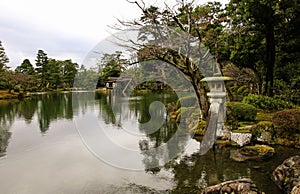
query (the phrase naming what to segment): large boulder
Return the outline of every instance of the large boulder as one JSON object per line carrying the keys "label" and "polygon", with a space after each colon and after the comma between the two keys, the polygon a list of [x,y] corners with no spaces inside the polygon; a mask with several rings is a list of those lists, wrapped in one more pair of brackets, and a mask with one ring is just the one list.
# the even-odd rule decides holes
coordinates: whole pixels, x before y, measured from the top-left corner
{"label": "large boulder", "polygon": [[273,171],[272,175],[272,179],[280,189],[284,191],[286,193],[291,193],[292,189],[294,194],[299,194],[300,188],[300,156],[298,156],[300,155],[294,156],[287,159]]}
{"label": "large boulder", "polygon": [[256,145],[252,146],[246,146],[240,149],[230,151],[230,158],[235,161],[239,162],[243,162],[248,160],[261,161],[268,159],[274,155],[275,151],[275,149],[269,146],[265,145]]}
{"label": "large boulder", "polygon": [[201,194],[217,194],[226,193],[231,194],[229,193],[240,194],[260,194],[264,193],[260,191],[258,187],[254,184],[252,180],[248,179],[238,179],[240,180],[228,181],[212,186],[208,187],[203,190]]}

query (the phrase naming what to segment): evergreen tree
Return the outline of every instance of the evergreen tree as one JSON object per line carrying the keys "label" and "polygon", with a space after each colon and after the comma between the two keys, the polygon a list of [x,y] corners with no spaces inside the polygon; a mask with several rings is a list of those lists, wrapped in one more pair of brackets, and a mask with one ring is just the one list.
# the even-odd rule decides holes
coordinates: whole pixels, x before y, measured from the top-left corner
{"label": "evergreen tree", "polygon": [[9,63],[9,59],[6,54],[3,45],[2,47],[2,43],[0,39],[0,71],[2,71],[6,69],[7,69],[7,63]]}
{"label": "evergreen tree", "polygon": [[47,64],[47,72],[46,74],[48,75],[45,79],[48,86],[49,87],[53,89],[56,89],[61,86],[63,81],[62,66],[62,62],[58,60],[53,59],[49,58]]}
{"label": "evergreen tree", "polygon": [[71,87],[69,88],[73,87],[73,83],[76,75],[77,73],[78,65],[77,63],[73,63],[72,60],[64,60],[66,61],[62,61],[63,74],[64,86],[65,87]]}
{"label": "evergreen tree", "polygon": [[18,66],[15,70],[15,72],[28,74],[29,75],[34,75],[35,71],[33,66],[30,62],[29,59],[25,59],[20,66]]}
{"label": "evergreen tree", "polygon": [[38,78],[40,81],[40,87],[47,87],[48,83],[47,82],[47,77],[49,77],[49,73],[48,58],[46,53],[42,50],[38,50],[37,57],[35,61],[36,63],[36,70]]}
{"label": "evergreen tree", "polygon": [[239,52],[237,59],[246,59],[245,62],[248,61],[248,66],[252,66],[252,69],[257,71],[257,68],[254,67],[258,65],[259,59],[263,64],[264,77],[265,81],[264,88],[265,88],[264,93],[270,96],[274,95],[273,94],[274,79],[275,59],[275,51],[276,47],[275,36],[275,29],[278,22],[277,10],[278,6],[279,0],[255,0],[257,1],[249,0],[231,0],[227,7],[227,10],[230,15],[231,21],[231,27],[232,31],[235,35],[236,39],[235,44],[238,40],[240,44],[233,46],[232,52],[235,53]]}

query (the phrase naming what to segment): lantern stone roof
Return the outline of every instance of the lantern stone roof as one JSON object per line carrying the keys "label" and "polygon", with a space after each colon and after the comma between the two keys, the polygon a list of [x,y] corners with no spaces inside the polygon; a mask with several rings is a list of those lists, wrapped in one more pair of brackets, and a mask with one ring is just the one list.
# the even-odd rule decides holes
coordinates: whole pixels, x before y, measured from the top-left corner
{"label": "lantern stone roof", "polygon": [[207,77],[200,80],[203,82],[207,81],[205,82],[210,82],[225,81],[229,81],[233,79],[229,77],[219,76],[215,76],[217,77]]}

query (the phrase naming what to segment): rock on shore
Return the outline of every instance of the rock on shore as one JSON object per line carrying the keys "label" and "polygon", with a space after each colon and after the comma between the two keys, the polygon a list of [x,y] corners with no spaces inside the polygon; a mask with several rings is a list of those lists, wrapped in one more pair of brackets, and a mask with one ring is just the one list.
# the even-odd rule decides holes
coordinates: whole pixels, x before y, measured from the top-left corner
{"label": "rock on shore", "polygon": [[286,193],[299,194],[300,192],[300,156],[298,155],[294,156],[287,159],[273,171],[272,176],[273,181],[275,182],[278,187]]}
{"label": "rock on shore", "polygon": [[238,179],[240,180],[228,181],[224,182],[217,185],[211,186],[204,189],[201,194],[212,194],[225,193],[244,194],[263,194],[255,184],[254,184],[252,180],[248,179]]}

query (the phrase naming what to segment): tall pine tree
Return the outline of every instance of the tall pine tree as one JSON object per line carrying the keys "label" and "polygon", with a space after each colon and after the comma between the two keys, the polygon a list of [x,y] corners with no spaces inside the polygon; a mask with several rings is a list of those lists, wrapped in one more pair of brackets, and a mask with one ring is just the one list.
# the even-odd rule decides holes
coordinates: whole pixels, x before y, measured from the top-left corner
{"label": "tall pine tree", "polygon": [[40,87],[47,87],[47,78],[49,71],[48,62],[48,58],[46,53],[42,50],[38,50],[37,57],[35,61],[36,63],[36,70],[38,78],[40,81]]}
{"label": "tall pine tree", "polygon": [[2,71],[6,69],[7,69],[7,63],[9,63],[9,59],[6,54],[3,45],[2,47],[2,43],[0,39],[0,71]]}

